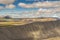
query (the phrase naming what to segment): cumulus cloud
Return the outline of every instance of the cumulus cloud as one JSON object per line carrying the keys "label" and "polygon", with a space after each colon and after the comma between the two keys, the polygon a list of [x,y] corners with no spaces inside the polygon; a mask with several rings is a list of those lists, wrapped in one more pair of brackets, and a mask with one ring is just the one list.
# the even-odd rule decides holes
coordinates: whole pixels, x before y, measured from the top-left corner
{"label": "cumulus cloud", "polygon": [[10,5],[6,5],[6,8],[12,9],[15,8],[15,5],[11,4]]}
{"label": "cumulus cloud", "polygon": [[7,6],[4,6],[0,7],[0,11],[2,9],[9,8],[10,9],[15,8],[15,5],[12,4],[17,0],[0,0],[0,4],[3,4]]}
{"label": "cumulus cloud", "polygon": [[58,8],[46,9],[41,8],[37,11],[40,13],[48,13],[46,14],[53,13],[60,12],[60,7],[56,7]]}
{"label": "cumulus cloud", "polygon": [[11,4],[15,2],[15,0],[0,0],[0,4]]}
{"label": "cumulus cloud", "polygon": [[[21,13],[18,13],[19,11],[18,12],[14,11],[13,13],[11,11],[5,12],[5,14],[4,15],[8,15],[11,16],[12,18],[38,18],[38,17],[60,17],[60,16],[57,15],[56,14],[59,14],[54,11],[55,9],[40,9],[36,11],[21,11]],[[53,11],[54,11],[54,12]]]}
{"label": "cumulus cloud", "polygon": [[0,6],[0,10],[4,9],[4,7],[2,6]]}
{"label": "cumulus cloud", "polygon": [[19,3],[18,6],[20,6],[24,8],[33,8],[33,5],[31,4]]}
{"label": "cumulus cloud", "polygon": [[60,12],[60,7],[56,8],[53,10],[56,12]]}
{"label": "cumulus cloud", "polygon": [[37,11],[40,13],[52,13],[54,11],[51,9],[43,9],[41,8]]}
{"label": "cumulus cloud", "polygon": [[18,6],[26,8],[36,8],[47,7],[60,7],[60,2],[35,2],[37,3],[27,4],[23,3],[19,3]]}
{"label": "cumulus cloud", "polygon": [[0,6],[0,10],[7,9],[12,9],[16,7],[15,5],[11,4],[4,6]]}

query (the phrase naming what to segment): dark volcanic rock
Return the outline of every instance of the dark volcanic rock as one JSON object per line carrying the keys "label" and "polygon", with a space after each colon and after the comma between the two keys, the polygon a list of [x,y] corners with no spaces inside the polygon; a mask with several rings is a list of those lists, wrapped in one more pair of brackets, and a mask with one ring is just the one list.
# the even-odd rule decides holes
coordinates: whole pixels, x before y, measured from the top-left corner
{"label": "dark volcanic rock", "polygon": [[59,21],[46,22],[36,22],[24,25],[18,26],[16,26],[12,27],[14,26],[8,27],[0,27],[0,40],[36,40],[34,39],[38,40],[42,40],[48,38],[60,36],[60,21],[58,20]]}

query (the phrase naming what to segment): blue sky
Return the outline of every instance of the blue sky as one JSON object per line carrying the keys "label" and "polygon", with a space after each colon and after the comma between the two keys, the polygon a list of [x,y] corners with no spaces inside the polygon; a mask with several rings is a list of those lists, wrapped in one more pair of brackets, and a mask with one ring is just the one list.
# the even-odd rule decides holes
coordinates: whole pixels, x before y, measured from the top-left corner
{"label": "blue sky", "polygon": [[[56,11],[55,10],[53,14],[55,18],[55,16],[57,17],[55,14],[55,13],[58,13],[59,14],[58,12],[59,12],[59,8],[60,8],[60,1],[59,0],[48,0],[48,3],[47,0],[2,0],[2,1],[0,1],[0,16],[2,16],[2,15],[4,16],[4,15],[8,15],[11,16],[12,15],[12,17],[28,17],[28,18],[31,17],[32,18],[32,17],[41,17],[42,14],[40,16],[40,13],[46,13],[46,12],[48,13],[51,12],[52,13],[52,11],[53,9],[57,9]],[[52,14],[48,14],[48,15],[52,15]],[[45,17],[47,14],[44,15]],[[50,10],[47,12],[47,10]],[[39,10],[42,9],[42,10]],[[35,4],[37,4],[35,5]],[[36,5],[38,5],[36,6]],[[37,14],[39,14],[37,15]],[[46,4],[47,3],[47,4]],[[43,5],[42,5],[43,4]],[[39,6],[40,5],[40,6]],[[53,5],[54,5],[54,6]],[[57,6],[56,6],[57,5]],[[58,10],[58,11],[57,10]],[[41,12],[40,12],[41,11]],[[48,17],[48,16],[47,16]]]}

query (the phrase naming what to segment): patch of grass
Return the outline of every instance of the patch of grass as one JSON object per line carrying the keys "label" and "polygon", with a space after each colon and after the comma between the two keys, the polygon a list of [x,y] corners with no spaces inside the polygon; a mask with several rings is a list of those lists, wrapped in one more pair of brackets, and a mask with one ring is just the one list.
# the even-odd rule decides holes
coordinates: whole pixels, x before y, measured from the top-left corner
{"label": "patch of grass", "polygon": [[23,25],[27,23],[25,22],[0,22],[0,26],[7,25]]}
{"label": "patch of grass", "polygon": [[60,37],[55,37],[53,38],[49,38],[44,40],[60,40]]}

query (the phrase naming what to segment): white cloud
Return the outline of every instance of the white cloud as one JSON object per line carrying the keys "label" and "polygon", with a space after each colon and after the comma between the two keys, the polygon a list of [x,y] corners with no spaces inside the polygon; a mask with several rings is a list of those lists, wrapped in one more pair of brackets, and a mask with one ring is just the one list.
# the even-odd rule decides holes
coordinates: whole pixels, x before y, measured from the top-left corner
{"label": "white cloud", "polygon": [[49,14],[50,12],[50,14],[58,12],[60,12],[60,7],[56,7],[58,8],[46,9],[40,8],[38,11],[38,13],[44,13]]}
{"label": "white cloud", "polygon": [[58,2],[38,2],[30,4],[20,3],[19,2],[18,6],[26,8],[36,8],[47,7],[60,7],[60,1]]}
{"label": "white cloud", "polygon": [[17,5],[25,8],[33,8],[33,5],[29,4],[20,3]]}
{"label": "white cloud", "polygon": [[56,8],[53,10],[56,12],[60,12],[60,7]]}
{"label": "white cloud", "polygon": [[52,13],[54,11],[51,9],[43,9],[41,8],[37,11],[40,13]]}
{"label": "white cloud", "polygon": [[59,8],[51,9],[46,9],[40,8],[35,15],[35,16],[44,17],[57,17],[58,16],[59,18],[58,14],[60,14],[60,6]]}
{"label": "white cloud", "polygon": [[0,4],[11,4],[15,2],[15,0],[0,0]]}
{"label": "white cloud", "polygon": [[[52,10],[54,11],[55,9],[54,10],[53,9],[39,9],[38,11],[24,11],[23,12],[21,11],[21,13],[19,13],[15,11],[15,12],[12,13],[11,11],[10,12],[8,11],[8,12],[5,12],[5,14],[4,15],[8,15],[11,16],[12,18],[37,18],[37,17],[60,17],[59,15],[56,15],[57,13],[55,12],[52,13]],[[47,12],[47,10],[49,11]],[[16,13],[15,13],[16,12]]]}
{"label": "white cloud", "polygon": [[0,6],[0,10],[4,9],[4,7],[2,6]]}
{"label": "white cloud", "polygon": [[2,6],[1,8],[0,6],[0,10],[5,8],[9,8],[10,9],[15,8],[15,5],[12,4],[17,0],[0,0],[0,4],[5,4],[6,6],[7,7]]}
{"label": "white cloud", "polygon": [[6,8],[12,9],[15,8],[15,5],[11,4],[7,5],[6,4]]}

